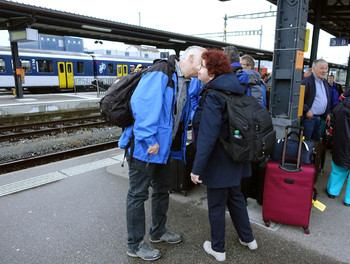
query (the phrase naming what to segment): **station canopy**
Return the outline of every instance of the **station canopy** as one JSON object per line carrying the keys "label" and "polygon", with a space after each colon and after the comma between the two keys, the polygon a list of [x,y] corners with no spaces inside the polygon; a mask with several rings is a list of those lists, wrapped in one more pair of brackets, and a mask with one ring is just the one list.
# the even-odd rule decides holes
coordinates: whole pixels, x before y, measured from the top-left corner
{"label": "station canopy", "polygon": [[260,60],[272,60],[273,51],[264,50],[218,41],[186,35],[144,27],[138,26],[102,19],[66,12],[3,0],[0,0],[0,30],[14,30],[26,28],[37,29],[40,34],[45,34],[61,36],[71,36],[87,38],[120,42],[131,45],[145,45],[154,46],[161,49],[172,49],[178,52],[185,49],[189,46],[195,45],[212,48],[222,48],[231,45],[235,45],[241,52],[251,55]]}
{"label": "station canopy", "polygon": [[[126,44],[135,45],[148,45],[163,49],[173,49],[177,51],[183,50],[192,45],[221,48],[230,45],[234,45],[242,52],[246,54],[252,55],[255,59],[272,61],[273,52],[234,44],[170,32],[101,19],[29,5],[4,0],[0,0],[0,30],[13,30],[27,28],[37,29],[40,34],[46,34],[62,36],[72,36],[113,41],[121,42]],[[320,28],[325,31],[336,37],[349,37],[350,33],[350,0],[309,0],[308,22],[315,24],[315,9],[319,7],[321,11]],[[266,0],[276,5],[278,0]]]}
{"label": "station canopy", "polygon": [[[309,0],[308,17],[308,22],[315,25],[316,15],[316,8],[320,8],[321,13],[320,20],[320,28],[326,32],[336,37],[350,37],[350,0]],[[276,5],[277,5],[277,0],[266,0],[268,1]]]}

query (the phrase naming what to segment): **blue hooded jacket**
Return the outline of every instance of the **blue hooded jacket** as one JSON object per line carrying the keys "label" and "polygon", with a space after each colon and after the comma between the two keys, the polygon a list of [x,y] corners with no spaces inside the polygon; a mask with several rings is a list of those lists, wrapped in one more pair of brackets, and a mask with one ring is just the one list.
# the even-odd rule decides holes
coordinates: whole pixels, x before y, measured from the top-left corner
{"label": "blue hooded jacket", "polygon": [[[148,72],[142,77],[131,98],[131,107],[135,121],[134,124],[125,129],[120,139],[118,144],[120,148],[126,148],[134,132],[134,145],[133,158],[146,162],[162,164],[166,164],[170,157],[176,159],[185,160],[185,151],[187,139],[187,132],[190,119],[190,99],[188,90],[187,92],[187,99],[182,113],[181,120],[183,123],[181,138],[181,145],[177,151],[171,151],[172,141],[172,133],[174,118],[175,101],[177,93],[177,76],[175,72],[175,62],[171,55],[168,60],[172,65],[172,82],[169,82],[167,73],[168,67],[168,63],[158,63]],[[159,145],[159,150],[156,155],[152,155],[147,152],[149,146],[153,146],[157,141]]]}
{"label": "blue hooded jacket", "polygon": [[[228,116],[226,112],[226,100],[218,94],[212,91],[208,91],[205,97],[200,103],[193,118],[193,126],[195,133],[196,155],[192,170],[193,173],[199,175],[204,184],[211,188],[224,188],[233,186],[237,186],[241,184],[241,178],[251,176],[251,168],[250,163],[242,163],[234,162],[224,149],[219,140],[220,134],[223,138],[227,138],[229,134],[228,121]],[[202,93],[207,89],[211,89],[227,91],[238,94],[244,94],[244,87],[240,85],[238,80],[234,73],[230,73],[220,75],[204,86]]]}

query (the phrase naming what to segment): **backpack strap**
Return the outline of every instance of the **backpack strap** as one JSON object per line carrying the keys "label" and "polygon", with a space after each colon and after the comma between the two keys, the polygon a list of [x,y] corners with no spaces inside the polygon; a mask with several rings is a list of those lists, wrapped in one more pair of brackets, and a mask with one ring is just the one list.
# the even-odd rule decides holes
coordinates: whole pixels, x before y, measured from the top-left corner
{"label": "backpack strap", "polygon": [[127,152],[130,146],[130,162],[131,162],[133,158],[134,146],[135,146],[134,141],[135,136],[134,135],[133,130],[132,129],[132,134],[129,140],[129,141],[125,147],[125,150],[122,165],[121,163],[121,167],[124,167],[124,163],[126,156]]}

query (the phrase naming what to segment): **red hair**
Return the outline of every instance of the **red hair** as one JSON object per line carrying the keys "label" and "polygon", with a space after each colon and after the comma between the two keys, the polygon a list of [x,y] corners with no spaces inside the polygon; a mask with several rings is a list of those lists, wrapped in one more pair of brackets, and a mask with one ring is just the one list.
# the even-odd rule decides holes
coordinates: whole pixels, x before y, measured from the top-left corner
{"label": "red hair", "polygon": [[209,75],[213,75],[216,77],[222,74],[229,73],[233,70],[231,68],[229,59],[226,54],[224,54],[222,50],[214,49],[203,52],[201,57],[205,62],[205,67],[207,68],[208,72]]}

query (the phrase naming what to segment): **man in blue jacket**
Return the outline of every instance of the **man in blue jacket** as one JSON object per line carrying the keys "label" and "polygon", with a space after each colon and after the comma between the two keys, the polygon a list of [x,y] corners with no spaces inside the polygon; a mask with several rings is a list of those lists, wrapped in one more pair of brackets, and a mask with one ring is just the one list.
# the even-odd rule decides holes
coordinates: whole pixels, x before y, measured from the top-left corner
{"label": "man in blue jacket", "polygon": [[247,73],[248,77],[248,84],[249,90],[248,88],[247,94],[252,96],[257,99],[260,105],[264,107],[268,106],[267,105],[266,98],[266,89],[265,85],[261,82],[261,76],[259,72],[255,71],[254,66],[255,68],[255,63],[253,57],[247,54],[246,54],[241,57],[241,58],[240,62],[243,68],[243,71]]}
{"label": "man in blue jacket", "polygon": [[[170,56],[167,62],[161,62],[154,65],[141,79],[131,98],[131,106],[134,118],[134,124],[126,128],[119,141],[119,147],[128,149],[127,159],[129,167],[129,189],[126,202],[127,233],[128,237],[127,242],[128,247],[127,254],[131,257],[138,257],[144,260],[155,260],[161,257],[160,251],[152,248],[144,241],[145,229],[145,217],[144,202],[148,199],[150,186],[152,186],[152,225],[149,231],[150,235],[150,242],[154,243],[165,242],[172,244],[180,243],[183,239],[180,235],[171,233],[165,228],[172,180],[167,171],[169,159],[179,159],[184,161],[188,127],[191,112],[188,85],[190,78],[198,76],[197,66],[202,62],[201,55],[206,49],[196,46],[190,46],[183,54],[179,61],[175,56]],[[172,74],[172,80],[168,80],[170,70]]]}
{"label": "man in blue jacket", "polygon": [[342,89],[338,83],[337,85],[334,81],[334,74],[333,76],[332,74],[328,76],[329,92],[331,101],[331,105],[330,106],[332,112],[334,108],[339,102],[339,98],[342,93]]}
{"label": "man in blue jacket", "polygon": [[322,134],[322,124],[321,119],[326,120],[326,123],[329,127],[330,119],[330,98],[327,80],[324,79],[328,71],[328,64],[324,59],[314,60],[312,67],[312,74],[304,79],[300,84],[305,85],[305,91],[303,112],[304,114],[301,120],[301,124],[304,128],[304,134],[305,138],[312,139],[318,141],[320,141]]}
{"label": "man in blue jacket", "polygon": [[342,86],[334,81],[334,75],[332,74],[331,73],[328,77],[329,88],[330,87],[332,87],[337,91],[338,95],[338,99],[343,92],[343,90]]}

